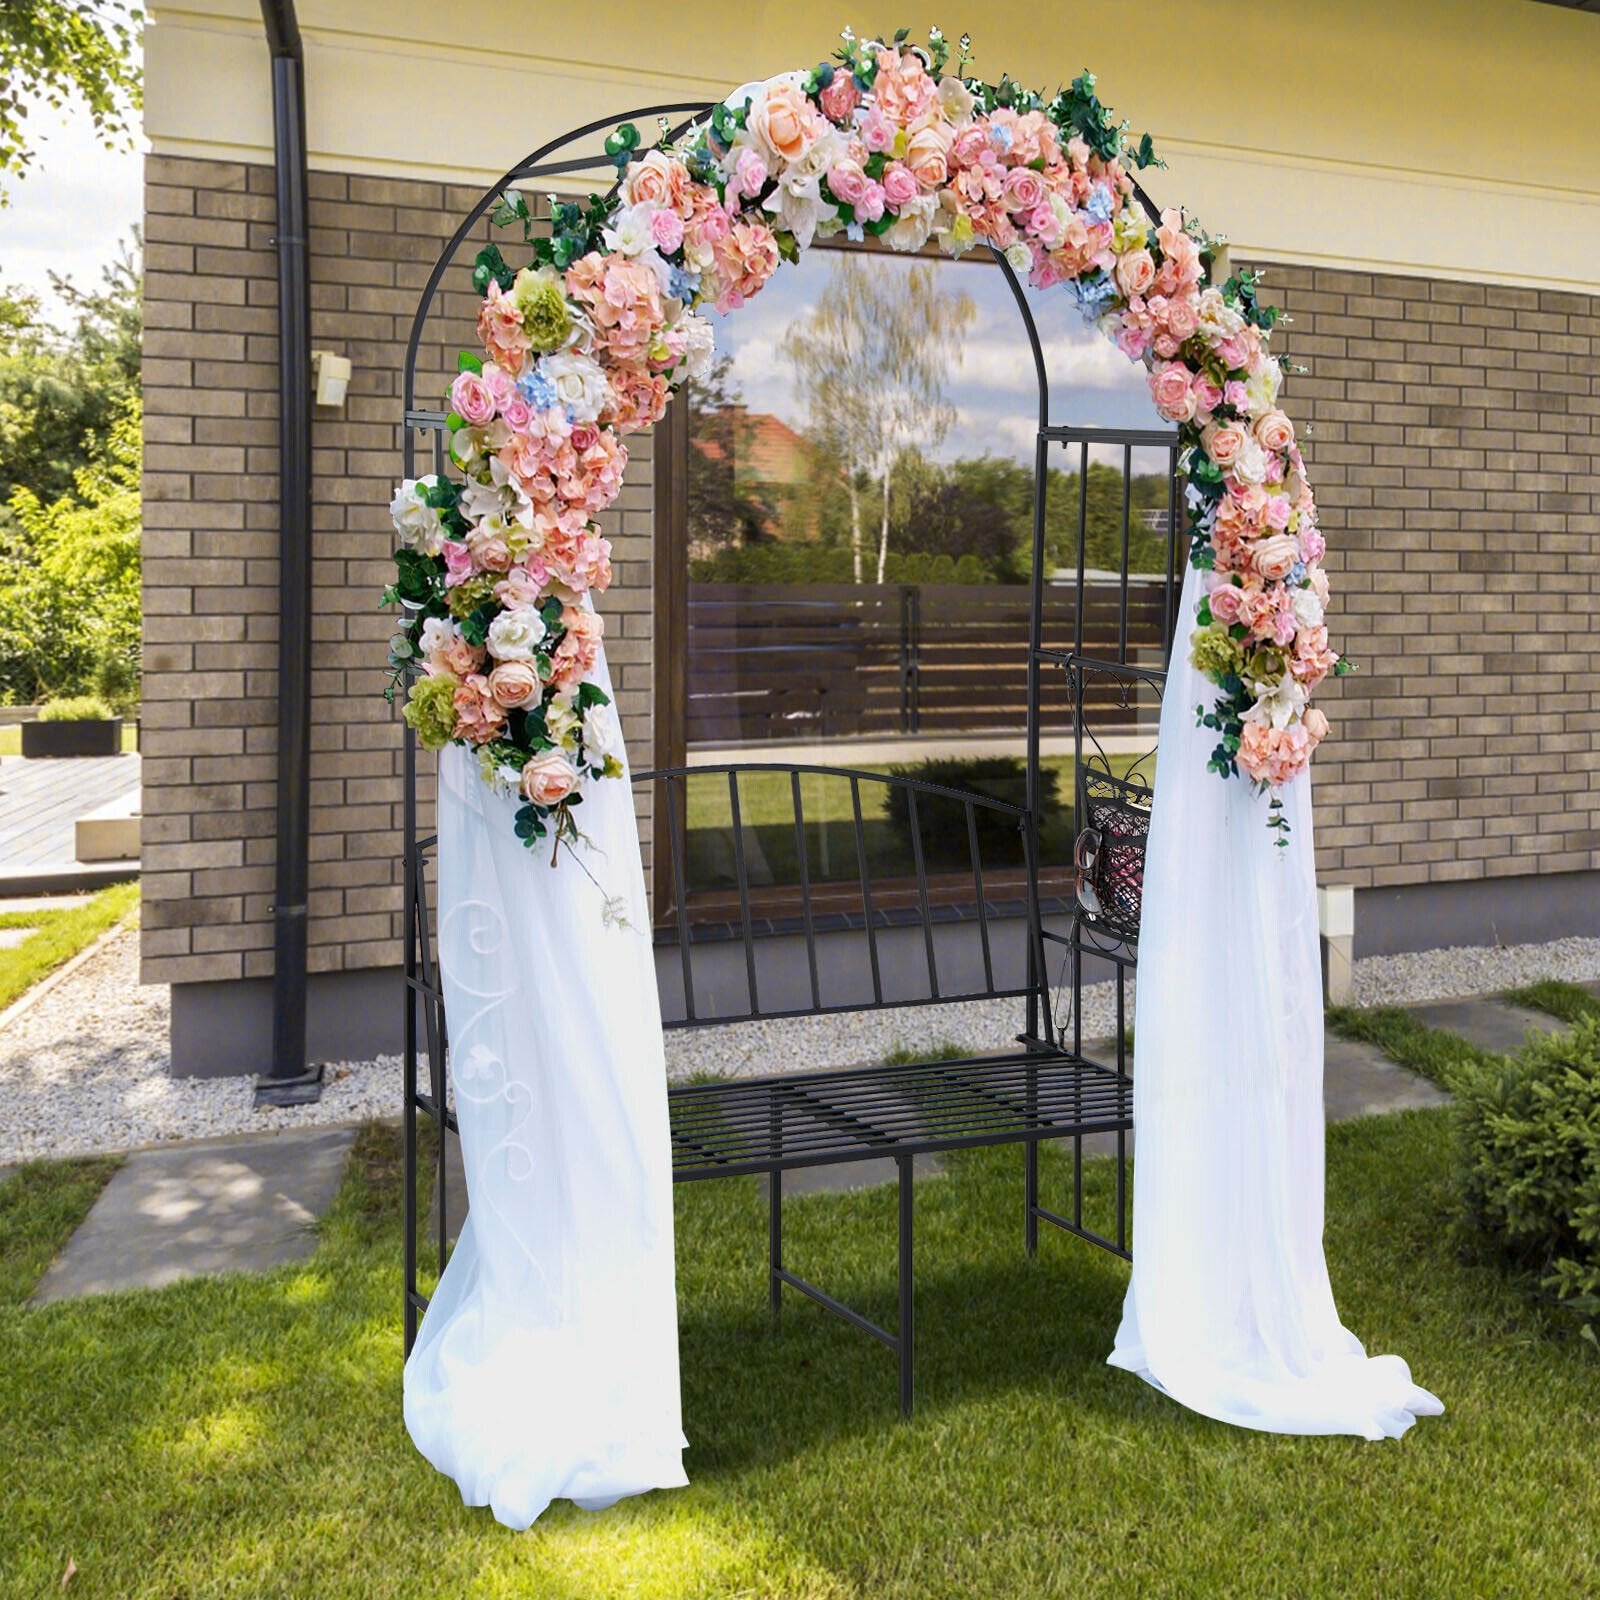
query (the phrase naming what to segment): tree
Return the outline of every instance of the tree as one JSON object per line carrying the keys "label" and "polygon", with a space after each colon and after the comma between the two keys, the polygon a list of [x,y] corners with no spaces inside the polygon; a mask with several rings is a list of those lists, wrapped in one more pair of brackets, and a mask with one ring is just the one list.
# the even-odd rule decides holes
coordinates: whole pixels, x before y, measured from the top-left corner
{"label": "tree", "polygon": [[89,440],[89,461],[76,472],[72,493],[47,503],[29,488],[18,489],[12,499],[13,522],[0,532],[0,698],[15,703],[92,690],[122,706],[136,699],[140,626],[140,500],[141,410],[137,395],[125,395],[107,433]]}
{"label": "tree", "polygon": [[87,106],[98,138],[109,148],[131,148],[134,114],[142,104],[139,69],[135,59],[142,31],[143,5],[136,0],[5,0],[0,7],[0,206],[7,203],[7,180],[24,177],[34,160],[24,125],[30,109],[42,104],[58,111],[75,99]]}
{"label": "tree", "polygon": [[840,465],[850,506],[850,542],[854,582],[864,581],[862,499],[864,487],[876,484],[881,492],[876,582],[885,582],[889,550],[893,479],[897,459],[912,445],[934,448],[945,438],[957,415],[944,393],[948,374],[962,359],[957,335],[975,319],[976,308],[969,295],[939,289],[937,268],[933,263],[891,264],[881,257],[867,262],[859,252],[841,252],[835,260],[829,282],[811,313],[788,331],[780,352],[793,369],[808,404],[813,436]]}
{"label": "tree", "polygon": [[739,389],[732,375],[732,356],[719,357],[706,377],[687,386],[689,448],[686,469],[686,495],[689,554],[696,560],[710,559],[719,551],[758,541],[773,510],[740,484],[737,472],[738,428],[743,411]]}
{"label": "tree", "polygon": [[100,290],[83,291],[67,279],[53,278],[55,291],[76,316],[72,332],[66,336],[46,321],[37,295],[0,286],[0,527],[15,492],[23,487],[48,504],[71,492],[77,471],[87,463],[89,438],[106,436],[128,397],[138,392],[140,356],[141,274],[137,232],[131,245],[123,244],[117,260],[105,270]]}

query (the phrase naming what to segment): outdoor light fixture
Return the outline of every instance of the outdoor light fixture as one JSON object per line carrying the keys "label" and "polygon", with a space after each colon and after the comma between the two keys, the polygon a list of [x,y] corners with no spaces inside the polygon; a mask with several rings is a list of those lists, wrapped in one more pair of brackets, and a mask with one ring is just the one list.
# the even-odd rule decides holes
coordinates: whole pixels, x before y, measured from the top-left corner
{"label": "outdoor light fixture", "polygon": [[313,351],[311,359],[315,401],[318,406],[339,407],[343,405],[352,370],[351,361],[328,351]]}

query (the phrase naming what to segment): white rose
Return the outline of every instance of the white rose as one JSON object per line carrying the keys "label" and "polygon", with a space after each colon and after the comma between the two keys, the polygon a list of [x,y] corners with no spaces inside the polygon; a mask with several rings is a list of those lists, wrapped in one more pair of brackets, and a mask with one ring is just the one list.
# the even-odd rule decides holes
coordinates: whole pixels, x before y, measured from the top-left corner
{"label": "white rose", "polygon": [[1303,628],[1320,626],[1324,622],[1325,612],[1323,603],[1312,587],[1295,588],[1292,597],[1292,609],[1297,625]]}
{"label": "white rose", "polygon": [[437,510],[426,503],[419,495],[437,484],[437,476],[431,474],[423,478],[403,481],[389,507],[402,546],[433,556],[440,555],[445,539],[445,533]]}
{"label": "white rose", "polygon": [[684,339],[684,362],[687,376],[693,380],[701,380],[709,374],[715,359],[715,331],[709,320],[689,313],[679,320],[675,331]]}
{"label": "white rose", "polygon": [[974,97],[960,78],[952,76],[942,79],[936,92],[936,98],[948,121],[957,127],[963,127],[972,121],[975,108]]}
{"label": "white rose", "polygon": [[625,751],[620,724],[612,706],[596,704],[587,710],[583,719],[583,745],[589,765],[600,766],[609,758],[621,763],[625,760]]}
{"label": "white rose", "polygon": [[902,207],[896,222],[887,229],[882,237],[894,250],[909,253],[920,250],[926,243],[932,231],[939,210],[937,198],[932,195],[919,195]]}
{"label": "white rose", "polygon": [[1261,370],[1247,379],[1245,385],[1247,406],[1252,415],[1258,416],[1274,409],[1281,380],[1281,370],[1276,360],[1269,357],[1263,364]]}
{"label": "white rose", "polygon": [[548,736],[559,746],[570,751],[575,748],[580,719],[573,706],[570,695],[562,695],[554,698],[545,708],[545,725]]}
{"label": "white rose", "polygon": [[509,608],[497,615],[488,628],[486,642],[489,653],[499,661],[531,661],[539,644],[544,640],[547,630],[543,619],[538,610],[530,606]]}
{"label": "white rose", "polygon": [[650,227],[650,216],[657,207],[649,202],[636,205],[621,208],[613,214],[610,224],[601,230],[604,240],[613,252],[629,257],[641,255],[655,245]]}
{"label": "white rose", "polygon": [[460,636],[460,630],[452,620],[430,617],[424,621],[419,640],[419,649],[424,661],[442,655]]}
{"label": "white rose", "polygon": [[1267,466],[1267,454],[1253,437],[1246,437],[1232,466],[1232,474],[1243,484],[1260,484],[1264,482]]}
{"label": "white rose", "polygon": [[564,406],[572,422],[594,422],[611,400],[610,384],[604,371],[593,358],[579,351],[570,350],[543,357],[538,368],[554,388],[558,402]]}
{"label": "white rose", "polygon": [[1031,251],[1025,242],[1018,240],[1008,247],[1004,253],[1005,260],[1015,273],[1022,274],[1032,271],[1033,261]]}

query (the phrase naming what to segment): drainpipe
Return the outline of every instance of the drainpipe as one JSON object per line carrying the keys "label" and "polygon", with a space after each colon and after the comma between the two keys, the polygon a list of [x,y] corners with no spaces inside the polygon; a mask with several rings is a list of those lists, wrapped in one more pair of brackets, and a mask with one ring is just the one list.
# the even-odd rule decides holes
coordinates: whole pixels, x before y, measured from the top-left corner
{"label": "drainpipe", "polygon": [[320,1098],[323,1068],[307,1062],[307,915],[309,838],[311,537],[311,380],[308,220],[303,48],[293,0],[260,0],[272,67],[278,301],[280,508],[279,564],[278,729],[272,1065],[256,1082],[256,1105],[300,1105]]}

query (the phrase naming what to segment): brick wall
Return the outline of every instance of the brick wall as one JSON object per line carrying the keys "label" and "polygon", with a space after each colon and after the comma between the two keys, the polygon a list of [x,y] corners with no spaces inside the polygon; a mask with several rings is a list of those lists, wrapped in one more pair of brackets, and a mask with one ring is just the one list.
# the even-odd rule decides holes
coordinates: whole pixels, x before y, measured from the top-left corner
{"label": "brick wall", "polygon": [[[151,156],[146,167],[144,856],[142,956],[144,980],[188,984],[271,975],[275,789],[277,596],[276,301],[272,173],[269,167]],[[313,674],[310,966],[318,974],[400,964],[400,727],[381,694],[390,621],[375,602],[391,571],[388,502],[400,470],[401,364],[416,302],[436,257],[477,193],[436,184],[317,173],[311,179],[313,346],[350,357],[355,371],[344,408],[316,410],[314,427]],[[628,486],[606,520],[614,545],[614,583],[603,603],[619,710],[633,749],[645,757],[652,741],[651,449],[648,435],[633,436]],[[416,403],[437,408],[461,347],[475,348],[471,256],[491,232],[486,223],[456,256],[422,349]]]}
{"label": "brick wall", "polygon": [[[1318,763],[1320,876],[1368,889],[1600,868],[1600,755],[1595,734],[1600,653],[1587,624],[1600,558],[1600,301],[1519,289],[1274,267],[1267,288],[1294,317],[1280,348],[1314,370],[1289,382],[1284,403],[1302,426],[1329,540],[1337,641],[1363,671],[1324,690],[1336,733]],[[272,180],[268,167],[162,158],[147,161],[145,638],[144,977],[182,985],[270,974],[276,706],[276,363]],[[356,368],[345,408],[316,413],[311,967],[327,975],[399,964],[399,728],[380,694],[389,621],[374,604],[389,571],[388,497],[399,470],[400,365],[414,304],[440,247],[477,195],[438,184],[313,173],[313,344],[349,356]],[[620,711],[637,759],[652,746],[652,487],[649,437],[634,436],[628,488],[608,519],[617,577],[603,604]],[[461,249],[423,348],[418,403],[437,404],[477,308],[467,277],[477,237]]]}
{"label": "brick wall", "polygon": [[1269,266],[1266,293],[1295,319],[1274,343],[1312,371],[1287,381],[1283,404],[1300,426],[1312,425],[1304,446],[1327,532],[1335,642],[1362,670],[1322,690],[1335,733],[1317,760],[1319,878],[1365,888],[1584,871],[1600,867],[1600,644],[1591,622],[1600,569],[1600,299],[1522,288]]}

